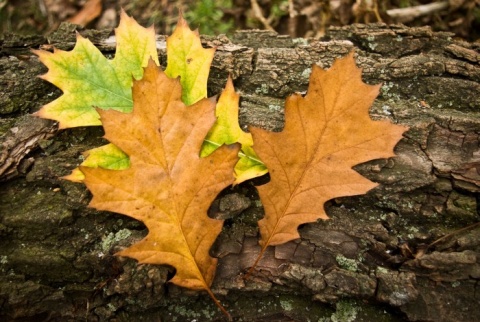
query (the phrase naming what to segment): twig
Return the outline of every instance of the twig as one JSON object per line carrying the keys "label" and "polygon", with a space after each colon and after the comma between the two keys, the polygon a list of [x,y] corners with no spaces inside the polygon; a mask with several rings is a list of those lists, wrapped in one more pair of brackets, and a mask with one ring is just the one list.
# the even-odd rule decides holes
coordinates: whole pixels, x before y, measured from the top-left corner
{"label": "twig", "polygon": [[292,0],[288,0],[288,9],[289,13],[288,28],[288,32],[291,37],[295,37],[296,35],[296,30],[297,18],[298,14],[294,7],[294,1]]}
{"label": "twig", "polygon": [[398,9],[391,9],[386,11],[387,15],[399,22],[403,22],[403,23],[411,21],[418,17],[430,14],[439,11],[449,8],[449,1],[442,1],[440,2],[436,2],[429,4],[410,7]]}
{"label": "twig", "polygon": [[427,250],[433,246],[441,241],[450,237],[461,232],[463,232],[474,228],[478,226],[480,226],[480,222],[476,222],[478,223],[475,223],[457,230],[453,231],[453,232],[443,236],[439,238],[433,242],[428,245],[426,249]]}
{"label": "twig", "polygon": [[266,30],[275,31],[274,29],[265,18],[257,1],[258,0],[251,0],[251,7],[256,18],[262,23]]}
{"label": "twig", "polygon": [[370,23],[370,20],[372,13],[375,18],[377,22],[382,22],[382,19],[379,13],[378,8],[378,0],[356,0],[356,2],[351,9],[356,17],[355,22],[359,23],[362,19],[366,23]]}

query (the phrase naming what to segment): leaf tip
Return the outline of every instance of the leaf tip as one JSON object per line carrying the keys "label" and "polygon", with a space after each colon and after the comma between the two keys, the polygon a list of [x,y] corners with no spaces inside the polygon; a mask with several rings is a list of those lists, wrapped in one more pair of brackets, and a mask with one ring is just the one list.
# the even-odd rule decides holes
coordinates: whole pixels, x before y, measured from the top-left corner
{"label": "leaf tip", "polygon": [[[31,49],[31,51],[34,55],[38,56],[40,62],[41,62],[46,66],[48,67],[47,63],[48,61],[51,57],[57,50],[54,46],[53,49],[54,53],[50,52],[46,50],[36,49]],[[45,74],[44,74],[39,77],[44,78],[41,76],[47,75]]]}
{"label": "leaf tip", "polygon": [[[65,126],[61,120],[54,114],[56,113],[52,113],[49,108],[49,104],[46,105],[42,106],[42,108],[36,112],[32,113],[32,115],[39,118],[52,120],[58,122],[58,128],[59,130],[64,129],[69,127]],[[39,76],[42,78],[44,77]]]}
{"label": "leaf tip", "polygon": [[[42,118],[47,118],[44,115],[44,105],[41,109],[31,114],[35,117]],[[41,77],[40,75],[39,77]]]}
{"label": "leaf tip", "polygon": [[128,17],[128,15],[123,7],[121,7],[120,10],[120,18],[124,17]]}
{"label": "leaf tip", "polygon": [[226,86],[225,87],[225,91],[228,87],[228,90],[234,90],[234,86],[232,77],[230,73],[229,74],[227,80]]}
{"label": "leaf tip", "polygon": [[[84,37],[77,31],[75,31],[76,41],[75,47],[76,46],[77,46],[81,43],[85,41],[89,41],[88,39]],[[54,54],[56,50],[54,47]]]}
{"label": "leaf tip", "polygon": [[154,57],[150,56],[148,60],[147,66],[143,68],[145,69],[144,70],[148,69],[157,68],[158,68],[158,66],[156,62]]}
{"label": "leaf tip", "polygon": [[120,23],[121,25],[122,21],[127,22],[133,20],[134,22],[134,19],[128,15],[128,14],[123,7],[122,7],[120,11]]}
{"label": "leaf tip", "polygon": [[70,181],[72,182],[83,183],[85,176],[83,172],[78,168],[75,168],[70,174],[65,176],[61,177],[61,179]]}
{"label": "leaf tip", "polygon": [[40,58],[49,54],[52,54],[49,52],[44,50],[36,49],[30,49],[31,52]]}
{"label": "leaf tip", "polygon": [[178,17],[177,22],[176,28],[177,27],[185,27],[189,28],[188,23],[184,17],[184,15],[183,10],[179,9]]}

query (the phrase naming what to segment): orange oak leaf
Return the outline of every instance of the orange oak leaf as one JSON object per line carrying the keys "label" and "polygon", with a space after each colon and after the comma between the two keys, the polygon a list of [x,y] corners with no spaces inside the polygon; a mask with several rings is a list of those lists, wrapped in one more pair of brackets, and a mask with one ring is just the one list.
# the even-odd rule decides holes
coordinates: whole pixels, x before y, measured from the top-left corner
{"label": "orange oak leaf", "polygon": [[111,110],[98,110],[105,130],[105,138],[123,150],[130,157],[131,167],[125,170],[109,170],[100,168],[80,167],[85,176],[84,182],[94,196],[89,205],[97,209],[117,212],[144,222],[149,231],[144,239],[117,254],[133,258],[142,263],[171,265],[176,268],[176,273],[171,282],[183,287],[198,290],[206,290],[219,306],[210,288],[218,260],[209,256],[209,250],[222,228],[223,221],[211,219],[207,215],[207,210],[219,192],[233,182],[233,168],[238,159],[237,155],[239,149],[238,145],[224,146],[206,158],[200,158],[199,154],[204,138],[215,121],[215,99],[203,99],[188,108],[181,100],[182,91],[179,79],[170,79],[150,60],[142,79],[133,82],[133,113],[124,113]]}
{"label": "orange oak leaf", "polygon": [[367,85],[361,81],[361,69],[356,67],[352,52],[348,56],[337,60],[330,69],[326,71],[315,65],[311,74],[309,87],[305,98],[296,93],[287,99],[285,107],[285,126],[283,131],[279,133],[270,132],[257,128],[250,129],[253,136],[255,150],[268,167],[271,179],[269,183],[258,187],[260,197],[265,209],[265,217],[259,221],[262,251],[252,268],[256,266],[267,246],[281,244],[300,237],[297,229],[300,224],[328,218],[324,208],[324,203],[333,198],[363,194],[378,185],[353,170],[353,166],[370,160],[395,156],[393,149],[407,128],[400,125],[395,125],[386,120],[373,121],[369,116],[369,108],[378,94],[380,85]]}

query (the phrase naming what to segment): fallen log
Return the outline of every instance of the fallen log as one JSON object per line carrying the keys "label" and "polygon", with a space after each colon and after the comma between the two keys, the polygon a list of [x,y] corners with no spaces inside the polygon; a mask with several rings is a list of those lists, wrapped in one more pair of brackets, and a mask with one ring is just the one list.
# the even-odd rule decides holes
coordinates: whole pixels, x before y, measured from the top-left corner
{"label": "fallen log", "polygon": [[[355,170],[381,185],[363,196],[334,199],[325,206],[331,219],[300,226],[301,239],[269,249],[250,280],[242,278],[259,251],[256,223],[264,214],[254,187],[269,178],[261,178],[225,190],[211,207],[211,215],[227,218],[225,228],[210,253],[220,259],[213,290],[236,321],[353,321],[362,319],[372,321],[480,321],[478,282],[480,278],[480,143],[480,45],[456,40],[449,33],[434,33],[428,28],[409,28],[399,25],[372,24],[330,28],[324,39],[293,39],[270,32],[240,31],[229,37],[203,37],[204,46],[217,46],[209,83],[209,94],[220,93],[230,73],[241,96],[240,119],[242,127],[253,125],[276,131],[283,128],[283,102],[290,93],[306,91],[312,63],[327,69],[336,58],[355,50],[357,64],[363,68],[364,81],[373,84],[382,83],[381,93],[371,109],[371,117],[408,125],[410,129],[396,148],[397,157],[364,163]],[[103,144],[101,128],[80,128],[58,131],[53,122],[36,119],[29,114],[60,95],[59,90],[36,76],[47,71],[29,49],[73,48],[77,26],[64,25],[50,37],[5,35],[0,44],[0,127],[1,131],[0,174],[0,320],[96,321],[177,320],[215,321],[224,319],[206,294],[181,289],[165,283],[174,271],[168,267],[136,264],[133,260],[112,255],[146,235],[143,224],[120,215],[95,211],[87,207],[90,196],[85,186],[60,179],[81,162],[81,152]],[[108,32],[77,30],[93,41],[107,56],[114,54],[115,40]],[[165,37],[158,36],[158,54],[165,65]]]}

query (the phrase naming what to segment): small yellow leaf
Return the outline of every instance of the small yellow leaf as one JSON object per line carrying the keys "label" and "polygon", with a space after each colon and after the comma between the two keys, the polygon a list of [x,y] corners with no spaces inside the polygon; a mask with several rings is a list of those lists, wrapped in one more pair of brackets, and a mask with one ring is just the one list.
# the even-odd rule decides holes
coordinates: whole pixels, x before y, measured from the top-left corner
{"label": "small yellow leaf", "polygon": [[63,179],[73,182],[82,183],[85,178],[84,174],[83,173],[79,168],[76,168],[72,170],[72,171],[69,175],[61,177]]}
{"label": "small yellow leaf", "polygon": [[[83,153],[85,160],[81,164],[82,167],[86,167],[95,168],[100,167],[105,169],[116,170],[122,170],[127,169],[130,165],[130,161],[128,156],[121,150],[113,144],[108,144],[103,146],[89,150]],[[83,174],[79,168],[75,168],[70,175],[62,177],[64,179],[69,180],[73,182],[83,182],[84,178]]]}
{"label": "small yellow leaf", "polygon": [[216,112],[217,120],[205,139],[201,152],[202,157],[209,155],[219,147],[224,144],[232,144],[237,142],[241,144],[241,150],[239,154],[240,158],[234,169],[235,175],[235,180],[234,184],[238,184],[246,180],[266,174],[268,170],[252,148],[253,144],[253,140],[251,134],[245,132],[240,128],[238,120],[239,102],[239,95],[235,92],[232,79],[229,77],[225,88],[221,94],[216,107]]}
{"label": "small yellow leaf", "polygon": [[198,30],[192,31],[183,17],[180,16],[175,30],[171,36],[167,38],[167,67],[165,71],[166,75],[172,78],[180,77],[180,81],[182,86],[182,100],[186,105],[190,105],[202,99],[207,97],[207,83],[211,64],[215,52],[215,48],[206,49],[202,47],[199,35]]}
{"label": "small yellow leaf", "polygon": [[252,147],[248,146],[242,146],[241,150],[239,154],[240,159],[235,166],[234,170],[234,174],[235,178],[234,185],[238,184],[245,181],[264,175],[269,172],[266,165],[262,162],[255,152]]}

